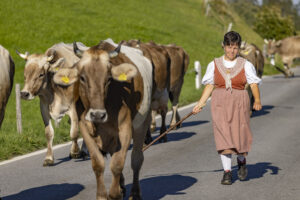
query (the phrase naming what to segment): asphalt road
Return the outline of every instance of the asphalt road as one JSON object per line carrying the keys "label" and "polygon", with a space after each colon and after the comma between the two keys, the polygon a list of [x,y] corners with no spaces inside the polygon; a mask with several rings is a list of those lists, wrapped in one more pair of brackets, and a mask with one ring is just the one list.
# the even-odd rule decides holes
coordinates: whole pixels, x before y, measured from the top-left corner
{"label": "asphalt road", "polygon": [[[280,75],[264,77],[261,87],[263,110],[255,112],[251,120],[251,126],[254,138],[252,149],[247,159],[249,174],[245,182],[238,181],[237,174],[236,158],[233,159],[233,183],[230,187],[219,184],[223,174],[220,158],[215,149],[212,129],[210,109],[209,105],[199,114],[191,117],[184,122],[182,128],[172,132],[168,135],[169,141],[163,144],[158,143],[149,148],[145,153],[145,160],[142,168],[140,182],[144,200],[162,199],[167,200],[183,199],[208,200],[231,199],[256,200],[300,200],[300,71],[300,67],[293,69],[296,77],[287,79]],[[35,155],[13,161],[0,163],[0,196],[4,200],[64,200],[68,199],[79,200],[95,200],[96,188],[96,183],[90,160],[70,160],[68,157],[70,144],[55,149],[55,167],[42,167],[43,159],[46,153],[39,153]],[[124,172],[127,191],[127,200],[132,182],[132,174],[129,161],[130,153],[125,164]],[[108,189],[111,180],[111,174],[108,166],[110,158],[108,157],[106,162],[105,181]],[[180,111],[182,118],[192,110],[193,105]]]}

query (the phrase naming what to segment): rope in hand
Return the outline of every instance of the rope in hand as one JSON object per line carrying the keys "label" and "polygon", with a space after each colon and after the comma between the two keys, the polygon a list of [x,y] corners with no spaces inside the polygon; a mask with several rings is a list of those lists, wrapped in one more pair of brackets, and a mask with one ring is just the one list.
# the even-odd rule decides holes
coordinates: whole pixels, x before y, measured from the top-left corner
{"label": "rope in hand", "polygon": [[180,124],[185,120],[191,116],[192,114],[193,116],[193,112],[191,112],[188,114],[179,121],[174,125],[172,126],[159,136],[149,144],[143,148],[143,152],[146,150],[157,141],[164,136],[169,132],[172,130]]}

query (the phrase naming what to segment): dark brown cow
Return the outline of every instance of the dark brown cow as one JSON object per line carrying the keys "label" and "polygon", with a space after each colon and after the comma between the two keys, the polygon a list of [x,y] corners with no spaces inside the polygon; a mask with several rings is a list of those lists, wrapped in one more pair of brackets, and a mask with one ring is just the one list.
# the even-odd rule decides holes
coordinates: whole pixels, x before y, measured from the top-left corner
{"label": "dark brown cow", "polygon": [[[151,131],[154,131],[156,127],[156,123],[155,116],[157,111],[159,112],[162,118],[162,125],[160,131],[160,135],[166,130],[165,119],[168,107],[168,94],[171,101],[173,113],[171,121],[170,126],[172,126],[181,119],[177,110],[178,106],[179,98],[181,90],[183,83],[184,75],[188,67],[189,61],[189,57],[185,51],[180,47],[173,45],[159,45],[152,42],[147,43],[143,43],[138,40],[130,40],[125,44],[142,50],[144,55],[151,61],[153,66],[154,72],[154,90],[152,100],[152,116]],[[167,136],[165,135],[160,141],[167,142]],[[151,136],[148,135],[148,141],[151,141]]]}
{"label": "dark brown cow", "polygon": [[5,113],[5,108],[12,90],[15,67],[14,63],[9,53],[5,48],[0,45],[0,129],[1,127]]}
{"label": "dark brown cow", "polygon": [[[85,109],[80,118],[80,128],[85,142],[88,148],[92,162],[92,166],[96,176],[97,184],[97,200],[104,199],[122,199],[125,193],[124,178],[122,173],[128,148],[132,137],[133,140],[133,148],[131,158],[131,166],[133,170],[133,184],[130,196],[134,199],[141,199],[139,180],[139,173],[144,159],[142,149],[145,136],[148,128],[151,122],[151,117],[150,108],[152,92],[152,67],[150,61],[141,54],[143,53],[127,46],[122,46],[120,53],[120,46],[115,50],[116,46],[112,40],[107,40],[82,52],[75,46],[75,51],[81,58],[79,62],[72,68],[65,69],[62,71],[59,69],[54,78],[55,83],[66,87],[70,87],[79,82],[79,95]],[[107,152],[112,156],[110,166],[113,177],[112,183],[108,195],[104,185],[103,174],[105,166],[105,160],[99,149],[102,153]],[[71,98],[70,94],[65,97]]]}
{"label": "dark brown cow", "polygon": [[[54,135],[54,131],[51,122],[51,118],[55,120],[56,123],[59,123],[65,114],[69,115],[71,123],[70,136],[72,140],[72,144],[69,157],[76,158],[80,157],[79,147],[77,142],[78,136],[78,117],[76,111],[76,103],[72,100],[70,105],[66,106],[62,106],[66,99],[58,98],[60,93],[63,88],[53,84],[53,76],[58,66],[63,65],[67,68],[73,66],[79,59],[73,52],[73,45],[71,44],[59,43],[48,49],[45,54],[33,54],[29,55],[29,53],[23,54],[17,52],[22,58],[26,60],[24,71],[25,84],[21,92],[22,99],[29,100],[33,99],[37,95],[40,100],[40,109],[45,128],[45,134],[47,141],[47,151],[43,166],[49,166],[54,164],[54,158],[52,146]],[[81,48],[86,48],[82,43]]]}
{"label": "dark brown cow", "polygon": [[278,41],[272,40],[266,40],[265,38],[265,42],[267,45],[267,51],[268,57],[272,57],[273,58],[276,53],[280,56],[284,65],[285,71],[285,75],[286,77],[290,77],[294,76],[294,74],[290,69],[290,68],[293,63],[294,59],[299,58],[300,58],[300,36],[291,36],[293,37],[288,37],[284,39]]}

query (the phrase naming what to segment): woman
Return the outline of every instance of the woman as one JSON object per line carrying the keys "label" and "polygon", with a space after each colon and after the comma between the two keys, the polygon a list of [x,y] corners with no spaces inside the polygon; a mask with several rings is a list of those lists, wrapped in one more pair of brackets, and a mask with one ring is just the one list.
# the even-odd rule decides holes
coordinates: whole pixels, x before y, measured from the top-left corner
{"label": "woman", "polygon": [[241,44],[241,37],[238,32],[230,31],[224,35],[223,47],[225,54],[221,57],[217,58],[210,62],[207,68],[206,73],[203,78],[202,82],[205,86],[201,97],[197,104],[193,109],[193,114],[199,113],[205,105],[208,98],[212,93],[211,102],[211,107],[214,135],[217,150],[220,155],[224,171],[223,179],[221,180],[221,184],[228,185],[232,185],[231,160],[232,154],[237,154],[238,170],[238,176],[240,180],[245,180],[247,176],[246,159],[245,157],[250,150],[252,142],[252,134],[250,129],[249,98],[247,91],[245,89],[245,84],[249,83],[255,100],[253,107],[254,110],[261,110],[262,107],[260,99],[260,94],[258,84],[262,81],[256,75],[255,67],[248,61],[243,58],[238,56],[239,48]]}

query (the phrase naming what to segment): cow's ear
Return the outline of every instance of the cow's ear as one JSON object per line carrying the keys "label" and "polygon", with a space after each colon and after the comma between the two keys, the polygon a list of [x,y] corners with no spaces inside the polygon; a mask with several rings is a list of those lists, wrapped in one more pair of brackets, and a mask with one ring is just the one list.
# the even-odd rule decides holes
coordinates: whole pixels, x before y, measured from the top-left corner
{"label": "cow's ear", "polygon": [[54,63],[52,64],[48,63],[50,64],[50,68],[49,71],[51,71],[55,73],[63,66],[65,62],[65,58],[60,58]]}
{"label": "cow's ear", "polygon": [[130,80],[137,75],[137,70],[135,66],[131,64],[127,63],[124,63],[117,66],[112,67],[111,72],[113,79],[117,80],[118,81],[122,82]]}
{"label": "cow's ear", "polygon": [[282,41],[280,40],[275,43],[276,47],[280,47],[282,43]]}
{"label": "cow's ear", "polygon": [[54,83],[58,85],[69,86],[75,83],[78,79],[78,74],[79,74],[77,69],[75,68],[62,68],[57,71],[58,72],[54,75],[53,79]]}
{"label": "cow's ear", "polygon": [[265,44],[268,44],[270,42],[265,38],[264,40]]}

